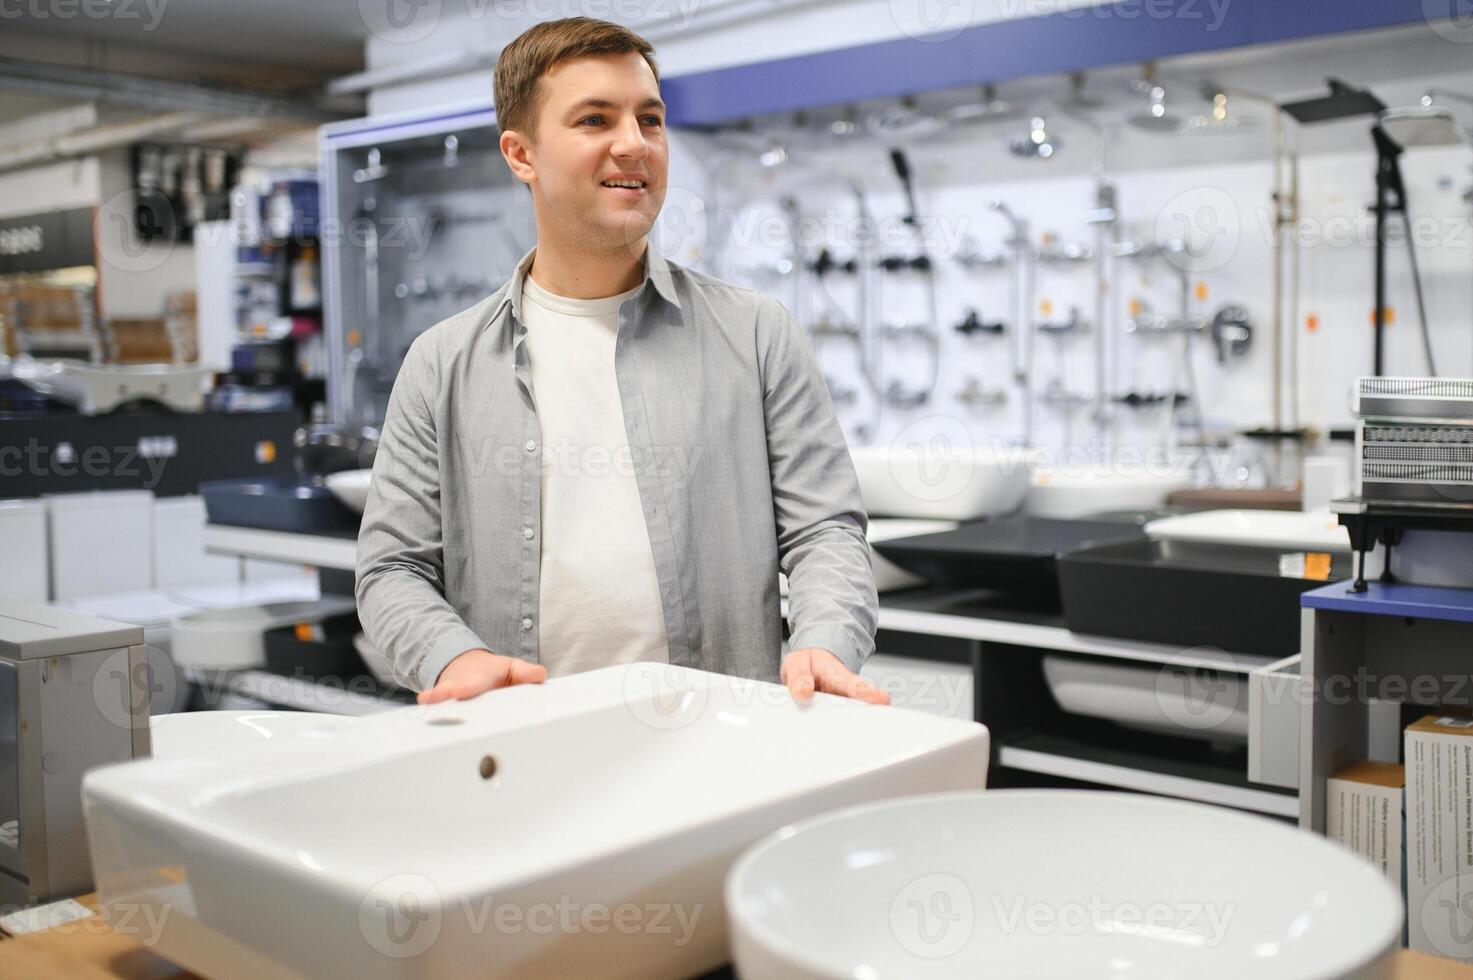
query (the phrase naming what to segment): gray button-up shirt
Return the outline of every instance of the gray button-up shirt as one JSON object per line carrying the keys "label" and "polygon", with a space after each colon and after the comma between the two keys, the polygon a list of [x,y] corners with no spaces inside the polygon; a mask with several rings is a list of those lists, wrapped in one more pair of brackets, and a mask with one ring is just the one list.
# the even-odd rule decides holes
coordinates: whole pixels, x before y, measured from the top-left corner
{"label": "gray button-up shirt", "polygon": [[[631,455],[654,558],[672,663],[744,677],[777,680],[782,648],[778,571],[789,578],[790,647],[828,649],[856,673],[873,648],[877,603],[858,484],[826,386],[803,334],[784,308],[768,296],[676,266],[648,247],[644,284],[621,308],[614,366]],[[538,662],[541,441],[520,301],[530,253],[509,282],[485,301],[426,330],[410,347],[391,393],[358,542],[356,588],[359,614],[368,639],[391,659],[396,677],[411,688],[429,689],[452,658],[475,647]]]}

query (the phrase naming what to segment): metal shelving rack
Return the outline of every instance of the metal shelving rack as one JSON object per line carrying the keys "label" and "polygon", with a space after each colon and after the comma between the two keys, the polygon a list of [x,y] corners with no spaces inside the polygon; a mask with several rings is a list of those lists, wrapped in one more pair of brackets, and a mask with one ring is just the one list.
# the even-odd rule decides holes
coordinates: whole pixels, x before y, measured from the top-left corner
{"label": "metal shelving rack", "polygon": [[1386,745],[1386,735],[1395,734],[1399,746],[1400,725],[1391,733],[1374,730],[1370,707],[1375,700],[1433,706],[1450,703],[1473,704],[1473,589],[1369,581],[1363,591],[1355,591],[1351,583],[1339,582],[1305,593],[1302,597],[1304,703],[1301,711],[1300,826],[1322,833],[1325,829],[1325,780],[1346,765],[1375,755],[1373,741]]}

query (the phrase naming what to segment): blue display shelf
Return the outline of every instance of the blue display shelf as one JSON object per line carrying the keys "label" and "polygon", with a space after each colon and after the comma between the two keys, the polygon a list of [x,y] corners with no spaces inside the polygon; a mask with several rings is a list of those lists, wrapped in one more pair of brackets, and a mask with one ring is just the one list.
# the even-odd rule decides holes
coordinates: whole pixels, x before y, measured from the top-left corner
{"label": "blue display shelf", "polygon": [[1340,612],[1473,623],[1473,589],[1394,583],[1369,582],[1367,592],[1351,593],[1348,581],[1330,584],[1302,594],[1300,603],[1303,608]]}
{"label": "blue display shelf", "polygon": [[670,125],[717,126],[740,118],[933,91],[1255,45],[1448,20],[1456,13],[1448,0],[1216,0],[1119,0],[1109,3],[973,24],[956,31],[904,37],[670,77],[661,84]]}

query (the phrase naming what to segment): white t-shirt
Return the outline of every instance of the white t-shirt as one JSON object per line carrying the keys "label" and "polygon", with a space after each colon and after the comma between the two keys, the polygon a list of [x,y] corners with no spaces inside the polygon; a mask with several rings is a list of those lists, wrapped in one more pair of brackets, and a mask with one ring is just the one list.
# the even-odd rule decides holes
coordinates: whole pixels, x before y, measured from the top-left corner
{"label": "white t-shirt", "polygon": [[654,560],[627,439],[615,371],[615,353],[620,305],[638,290],[595,300],[570,299],[547,292],[526,276],[524,281],[522,310],[531,377],[541,432],[541,491],[540,660],[552,677],[634,661],[668,662],[668,643]]}

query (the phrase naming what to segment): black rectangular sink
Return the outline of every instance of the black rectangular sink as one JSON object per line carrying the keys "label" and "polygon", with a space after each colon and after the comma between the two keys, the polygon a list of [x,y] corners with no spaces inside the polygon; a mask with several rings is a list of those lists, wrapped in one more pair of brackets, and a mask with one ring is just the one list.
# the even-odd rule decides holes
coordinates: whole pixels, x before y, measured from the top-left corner
{"label": "black rectangular sink", "polygon": [[341,503],[326,487],[296,480],[220,480],[201,483],[199,489],[210,523],[290,532],[311,533],[352,531],[359,526],[360,516]]}
{"label": "black rectangular sink", "polygon": [[1059,608],[1060,596],[1055,563],[1057,556],[1078,549],[1110,543],[1144,540],[1144,531],[1136,524],[1117,521],[1069,520],[1016,516],[993,521],[967,524],[953,530],[871,543],[883,557],[939,586],[954,588],[987,588],[1008,592],[1033,608]]}
{"label": "black rectangular sink", "polygon": [[1289,656],[1300,651],[1300,593],[1351,576],[1349,556],[1314,555],[1254,547],[1217,546],[1209,550],[1174,549],[1166,542],[1141,540],[1075,551],[1061,557],[1058,567],[1065,621],[1071,631],[1183,646],[1210,646],[1237,653]]}

